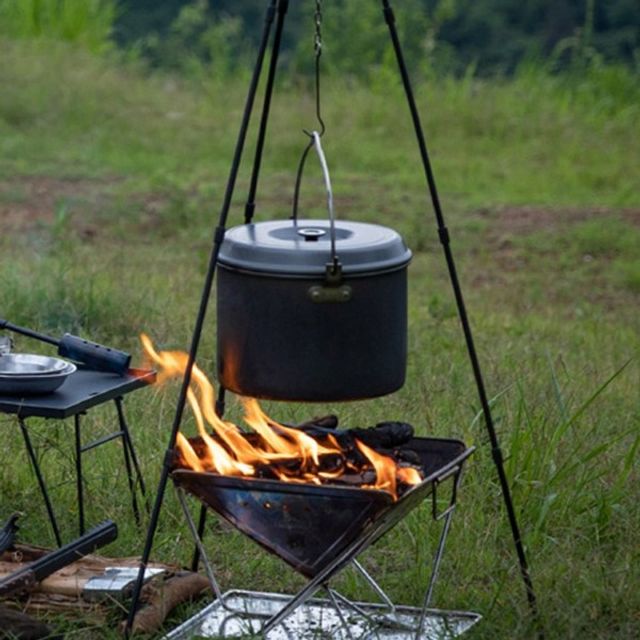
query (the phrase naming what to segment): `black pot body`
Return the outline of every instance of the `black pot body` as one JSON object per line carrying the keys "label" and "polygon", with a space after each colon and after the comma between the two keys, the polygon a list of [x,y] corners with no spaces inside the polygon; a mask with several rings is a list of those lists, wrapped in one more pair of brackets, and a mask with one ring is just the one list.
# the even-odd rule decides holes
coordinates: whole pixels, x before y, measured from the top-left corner
{"label": "black pot body", "polygon": [[345,276],[340,284],[349,291],[349,300],[314,301],[311,289],[326,286],[323,277],[296,277],[239,270],[219,264],[217,280],[217,304],[218,374],[220,382],[225,388],[239,394],[259,398],[294,401],[342,401],[369,398],[388,394],[400,388],[405,380],[407,348],[407,265],[392,271]]}

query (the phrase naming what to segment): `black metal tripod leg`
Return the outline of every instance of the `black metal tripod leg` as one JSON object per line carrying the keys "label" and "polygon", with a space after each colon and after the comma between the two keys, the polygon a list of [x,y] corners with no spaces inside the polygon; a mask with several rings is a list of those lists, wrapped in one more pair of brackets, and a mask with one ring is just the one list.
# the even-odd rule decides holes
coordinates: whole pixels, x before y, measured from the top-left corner
{"label": "black metal tripod leg", "polygon": [[[219,418],[223,417],[225,410],[225,404],[226,390],[224,386],[220,384],[217,399],[216,397],[215,410],[216,414]],[[197,529],[197,532],[199,540],[203,539],[206,524],[207,510],[205,506],[201,505]],[[194,544],[194,550],[192,558],[191,569],[193,572],[197,572],[200,561],[200,552],[198,544]]]}
{"label": "black metal tripod leg", "polygon": [[[203,503],[200,507],[199,517],[197,529],[197,534],[199,539],[202,541],[206,524],[207,509]],[[197,573],[200,561],[200,552],[197,543],[194,548],[194,552],[192,557],[191,570],[192,571]]]}
{"label": "black metal tripod leg", "polygon": [[[219,419],[223,417],[225,410],[225,404],[226,390],[222,383],[219,387],[218,394],[215,405],[215,412]],[[203,538],[206,524],[207,510],[203,503],[201,506],[197,529],[197,534],[200,542]],[[199,546],[196,542],[194,545],[194,550],[192,558],[191,569],[194,573],[198,571],[200,560],[200,551]]]}
{"label": "black metal tripod leg", "polygon": [[143,497],[145,496],[145,488],[141,473],[133,446],[124,414],[121,397],[114,400],[116,407],[123,448],[124,461],[127,474],[129,488],[131,493],[132,507],[136,524],[139,526],[141,522],[136,491],[136,483],[140,484],[140,490]]}
{"label": "black metal tripod leg", "polygon": [[18,421],[22,433],[29,458],[35,473],[38,484],[43,497],[57,546],[62,547],[62,541],[57,521],[48,493],[45,482],[40,469],[28,432],[26,425],[23,419],[19,418]]}
{"label": "black metal tripod leg", "polygon": [[131,604],[124,631],[126,637],[130,635],[144,580],[144,574],[150,555],[172,463],[173,453],[185,406],[193,369],[198,349],[214,278],[220,248],[224,237],[228,215],[242,155],[266,49],[275,13],[276,0],[270,0],[266,14],[263,33],[243,114],[242,121],[217,227],[214,234],[214,240],[191,343],[189,355],[176,409],[173,423],[148,529],[137,579],[134,587]]}
{"label": "black metal tripod leg", "polygon": [[471,364],[479,397],[492,447],[492,453],[499,479],[510,526],[530,607],[536,620],[540,624],[536,595],[533,586],[512,500],[509,486],[502,460],[502,456],[494,426],[493,420],[478,359],[450,245],[449,235],[442,212],[424,135],[412,88],[395,24],[395,17],[389,0],[382,0],[383,13],[388,26],[404,89],[411,115],[437,223],[439,236],[443,249]]}
{"label": "black metal tripod leg", "polygon": [[262,111],[250,184],[250,188],[245,207],[245,223],[251,223],[255,210],[255,201],[268,120],[278,58],[280,50],[285,17],[288,10],[289,0],[279,0],[277,10],[277,19],[269,68],[267,77]]}
{"label": "black metal tripod leg", "polygon": [[83,535],[85,531],[84,504],[82,466],[81,422],[80,421],[80,414],[75,414],[74,419],[75,445],[76,488],[77,487],[78,512],[79,526],[79,534]]}

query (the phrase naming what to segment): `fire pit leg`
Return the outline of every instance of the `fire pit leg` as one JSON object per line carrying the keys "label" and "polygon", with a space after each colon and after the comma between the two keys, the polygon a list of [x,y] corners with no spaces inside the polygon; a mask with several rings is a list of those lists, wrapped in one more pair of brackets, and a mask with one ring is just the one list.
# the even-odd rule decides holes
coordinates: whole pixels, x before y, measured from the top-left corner
{"label": "fire pit leg", "polygon": [[448,536],[451,520],[453,513],[453,509],[449,509],[446,514],[437,549],[434,559],[430,578],[415,636],[416,640],[419,640],[425,620],[428,609],[430,605],[441,562],[445,544]]}
{"label": "fire pit leg", "polygon": [[[213,592],[225,610],[238,615],[244,615],[246,612],[234,609],[226,604],[225,597],[215,576],[214,570],[210,562],[202,541],[201,533],[196,526],[187,504],[185,491],[179,487],[175,487],[177,496],[182,509],[190,531],[192,535],[199,559],[201,558]],[[268,614],[261,617],[269,618]],[[259,614],[254,614],[255,617],[259,617]]]}
{"label": "fire pit leg", "polygon": [[354,566],[381,599],[389,608],[391,612],[395,611],[396,606],[373,578],[360,563],[356,558],[352,562]]}
{"label": "fire pit leg", "polygon": [[176,493],[190,530],[200,557],[202,558],[206,573],[216,598],[223,600],[223,595],[210,563],[200,536],[187,505],[184,491],[180,488],[176,486]]}
{"label": "fire pit leg", "polygon": [[[357,603],[353,602],[335,590],[331,589],[333,596],[341,601],[347,606],[366,619],[373,625],[379,625],[381,620],[384,622],[385,626],[407,631],[411,632],[414,631],[414,627],[405,624],[396,618],[394,616],[394,612],[375,616],[368,612]],[[394,611],[396,607],[392,604]]]}
{"label": "fire pit leg", "polygon": [[343,614],[339,604],[333,590],[328,587],[328,585],[325,585],[325,588],[328,594],[330,600],[334,607],[342,625],[344,628],[348,636],[352,640],[354,640],[354,638],[349,625]]}

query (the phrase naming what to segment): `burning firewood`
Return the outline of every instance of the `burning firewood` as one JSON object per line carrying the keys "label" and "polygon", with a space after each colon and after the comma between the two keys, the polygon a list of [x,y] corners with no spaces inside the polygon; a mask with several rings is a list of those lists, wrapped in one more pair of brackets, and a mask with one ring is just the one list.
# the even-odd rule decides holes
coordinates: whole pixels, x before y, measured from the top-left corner
{"label": "burning firewood", "polygon": [[[268,416],[255,398],[241,397],[244,410],[243,420],[251,431],[223,419],[215,410],[215,390],[203,370],[194,364],[187,397],[199,434],[198,438],[188,439],[181,433],[177,434],[175,467],[233,477],[272,479],[290,483],[339,484],[341,476],[347,473],[356,476],[373,471],[375,475],[371,483],[359,485],[363,488],[385,491],[395,500],[409,487],[420,483],[424,475],[420,465],[398,457],[394,452],[413,438],[413,427],[402,422],[384,422],[367,429],[339,429],[337,416],[324,416],[294,427],[279,423]],[[147,336],[142,336],[145,351],[161,370],[159,380],[183,376],[189,358],[185,352],[157,351]]]}
{"label": "burning firewood", "polygon": [[[368,428],[338,429],[338,419],[334,414],[315,418],[293,427],[270,422],[269,426],[281,437],[286,437],[292,431],[301,432],[325,449],[325,453],[317,459],[310,474],[307,461],[296,452],[273,460],[265,459],[254,464],[252,476],[257,479],[357,487],[362,488],[379,488],[387,490],[394,495],[401,495],[424,476],[420,458],[417,454],[404,446],[413,438],[414,430],[410,424],[399,422],[382,422]],[[203,438],[193,438],[186,442],[196,460],[207,460],[208,446]],[[259,450],[263,442],[258,433],[243,433],[242,437],[249,446]],[[387,473],[386,485],[377,477],[382,468],[371,461],[376,457],[380,466],[380,460],[387,460],[393,466]],[[181,447],[176,466],[182,468],[192,468]],[[213,434],[210,439],[219,440]]]}

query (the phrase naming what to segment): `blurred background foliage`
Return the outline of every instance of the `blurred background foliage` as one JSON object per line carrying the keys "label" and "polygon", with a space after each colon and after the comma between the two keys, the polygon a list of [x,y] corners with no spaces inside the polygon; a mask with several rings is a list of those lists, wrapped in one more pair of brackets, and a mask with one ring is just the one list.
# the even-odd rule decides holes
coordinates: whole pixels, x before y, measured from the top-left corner
{"label": "blurred background foliage", "polygon": [[[640,65],[640,7],[635,0],[398,0],[392,4],[403,18],[399,23],[407,56],[423,75],[512,75],[522,64],[541,63],[554,72],[588,64],[620,63],[637,72]],[[151,66],[194,72],[212,68],[219,73],[235,73],[246,67],[247,56],[259,39],[267,0],[0,0],[0,34],[16,37],[48,37],[81,43],[98,52],[110,49],[114,42],[129,55],[142,59]],[[323,29],[328,69],[349,74],[370,75],[390,63],[389,49],[379,1],[323,0]],[[310,70],[315,2],[290,2],[282,60],[289,69],[304,74]]]}

